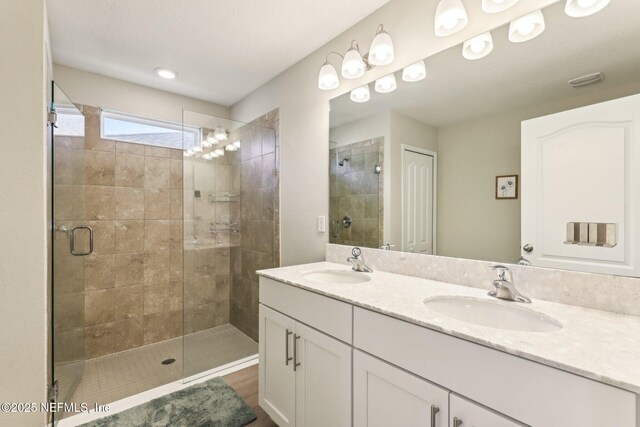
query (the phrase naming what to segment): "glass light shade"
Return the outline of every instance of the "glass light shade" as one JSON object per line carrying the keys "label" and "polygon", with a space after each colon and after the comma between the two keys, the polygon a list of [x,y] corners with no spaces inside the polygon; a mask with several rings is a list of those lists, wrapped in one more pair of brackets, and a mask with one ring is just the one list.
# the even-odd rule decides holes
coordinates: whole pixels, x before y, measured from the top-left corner
{"label": "glass light shade", "polygon": [[393,42],[389,34],[384,31],[380,31],[374,38],[370,46],[368,60],[370,64],[381,66],[391,64],[395,57]]}
{"label": "glass light shade", "polygon": [[191,157],[195,154],[194,153],[192,150],[188,150],[183,153],[184,158],[185,157]]}
{"label": "glass light shade", "polygon": [[203,155],[202,154],[202,158],[205,160],[210,160],[214,157],[208,153]]}
{"label": "glass light shade", "polygon": [[238,140],[233,143],[233,144],[236,148],[240,148],[241,146],[241,142],[242,141]]}
{"label": "glass light shade", "polygon": [[215,136],[214,134],[215,133],[211,131],[207,133],[207,135],[206,140],[213,145],[218,143],[218,141]]}
{"label": "glass light shade", "polygon": [[462,53],[464,58],[471,60],[475,60],[480,59],[490,54],[494,48],[492,37],[490,31],[482,34],[464,42],[463,47]]}
{"label": "glass light shade", "polygon": [[224,156],[224,150],[222,149],[217,149],[213,151],[214,154],[220,157],[220,156]]}
{"label": "glass light shade", "polygon": [[320,70],[318,78],[318,86],[320,90],[333,90],[339,86],[339,78],[336,70],[333,65],[326,61]]}
{"label": "glass light shade", "polygon": [[220,126],[219,126],[215,128],[214,132],[214,136],[217,141],[223,141],[227,140],[227,134],[225,129]]}
{"label": "glass light shade", "polygon": [[216,158],[221,157],[217,154],[218,153],[212,152],[210,154],[212,158]]}
{"label": "glass light shade", "polygon": [[376,92],[381,93],[389,93],[395,90],[397,86],[395,75],[393,73],[382,77],[376,80],[375,84],[375,88]]}
{"label": "glass light shade", "polygon": [[423,60],[417,62],[407,66],[403,70],[402,77],[403,81],[410,82],[416,82],[426,78],[426,66]]}
{"label": "glass light shade", "polygon": [[349,79],[356,79],[361,77],[365,74],[366,66],[362,57],[358,50],[352,47],[345,55],[342,65],[342,77]]}
{"label": "glass light shade", "polygon": [[352,90],[350,94],[350,99],[354,102],[361,103],[369,101],[370,97],[370,92],[369,87],[368,85],[364,85]]}
{"label": "glass light shade", "polygon": [[565,7],[565,12],[568,16],[573,17],[584,17],[589,16],[596,13],[600,11],[610,4],[610,0],[567,0]]}
{"label": "glass light shade", "polygon": [[536,11],[521,17],[511,22],[509,28],[509,39],[511,42],[518,43],[528,41],[533,39],[540,35],[545,29],[545,22],[543,14],[541,10]]}
{"label": "glass light shade", "polygon": [[482,0],[482,10],[487,13],[498,13],[506,10],[510,8],[516,4],[520,0]]}
{"label": "glass light shade", "polygon": [[161,77],[167,79],[175,79],[177,76],[177,72],[174,71],[170,69],[160,67],[156,67],[155,70],[156,74]]}
{"label": "glass light shade", "polygon": [[451,35],[463,29],[467,25],[468,21],[466,10],[460,0],[440,0],[436,10],[435,21],[435,35],[441,37]]}
{"label": "glass light shade", "polygon": [[238,149],[239,148],[232,144],[229,144],[225,146],[225,150],[228,151],[237,151]]}
{"label": "glass light shade", "polygon": [[206,139],[202,141],[202,147],[207,148],[208,148],[212,146],[214,144],[207,139]]}
{"label": "glass light shade", "polygon": [[201,146],[196,146],[192,148],[192,151],[198,153],[203,151],[203,147]]}

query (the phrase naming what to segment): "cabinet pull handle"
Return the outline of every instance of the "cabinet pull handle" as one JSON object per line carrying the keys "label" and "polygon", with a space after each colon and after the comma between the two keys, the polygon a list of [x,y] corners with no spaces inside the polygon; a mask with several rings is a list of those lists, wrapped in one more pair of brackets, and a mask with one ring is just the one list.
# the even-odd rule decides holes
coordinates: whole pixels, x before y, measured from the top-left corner
{"label": "cabinet pull handle", "polygon": [[294,334],[293,347],[293,371],[296,371],[298,366],[301,366],[301,363],[298,362],[297,347],[297,342],[301,337],[298,335]]}
{"label": "cabinet pull handle", "polygon": [[454,417],[453,420],[453,427],[460,427],[463,423],[464,422],[460,419],[456,417]]}
{"label": "cabinet pull handle", "polygon": [[437,413],[441,410],[436,405],[431,405],[431,427],[436,427],[436,417]]}
{"label": "cabinet pull handle", "polygon": [[289,361],[293,360],[291,359],[293,358],[289,356],[289,336],[294,332],[292,332],[287,329],[286,328],[285,339],[285,366],[288,366]]}

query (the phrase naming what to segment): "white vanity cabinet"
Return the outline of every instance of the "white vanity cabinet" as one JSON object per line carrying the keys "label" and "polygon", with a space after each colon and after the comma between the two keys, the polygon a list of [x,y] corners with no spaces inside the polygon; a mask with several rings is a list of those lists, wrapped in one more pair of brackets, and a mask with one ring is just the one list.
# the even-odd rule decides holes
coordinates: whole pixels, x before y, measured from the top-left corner
{"label": "white vanity cabinet", "polygon": [[354,420],[354,427],[422,426],[429,427],[447,427],[448,419],[449,391],[425,380],[355,349],[354,354],[353,396]]}
{"label": "white vanity cabinet", "polygon": [[474,403],[451,392],[450,399],[450,427],[526,427],[525,424],[517,422]]}
{"label": "white vanity cabinet", "polygon": [[[352,306],[280,283],[261,278],[261,302],[259,308],[259,341],[260,357],[259,404],[279,426],[318,427],[325,426],[346,427],[351,425],[351,403],[352,349],[351,344]],[[338,337],[350,341],[344,342],[315,329],[333,331]],[[276,310],[284,310],[284,314]],[[298,315],[295,319],[290,315]]]}

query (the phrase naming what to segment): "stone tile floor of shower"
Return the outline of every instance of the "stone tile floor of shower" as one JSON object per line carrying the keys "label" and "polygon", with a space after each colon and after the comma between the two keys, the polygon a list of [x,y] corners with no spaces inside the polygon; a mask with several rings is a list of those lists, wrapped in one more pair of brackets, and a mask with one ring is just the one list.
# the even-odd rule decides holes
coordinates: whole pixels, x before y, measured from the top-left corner
{"label": "stone tile floor of shower", "polygon": [[[165,384],[182,379],[183,364],[183,337],[173,339],[86,361],[82,378],[70,401],[88,403],[90,407],[95,403],[102,404],[110,403]],[[230,324],[226,324],[214,328],[184,336],[185,378],[213,369],[256,354],[258,350],[257,343]],[[56,376],[63,382],[66,374],[61,368]],[[176,362],[163,366],[162,360],[174,358]]]}

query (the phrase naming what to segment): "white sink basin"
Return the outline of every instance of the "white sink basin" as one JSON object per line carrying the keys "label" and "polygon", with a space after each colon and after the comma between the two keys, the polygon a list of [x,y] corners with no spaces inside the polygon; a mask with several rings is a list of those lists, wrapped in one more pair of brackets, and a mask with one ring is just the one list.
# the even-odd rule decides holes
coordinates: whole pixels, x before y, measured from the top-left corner
{"label": "white sink basin", "polygon": [[353,271],[337,270],[318,270],[305,273],[302,276],[307,279],[322,283],[345,284],[353,284],[364,283],[370,281],[370,277],[363,273]]}
{"label": "white sink basin", "polygon": [[491,301],[477,298],[456,296],[444,296],[424,299],[424,303],[427,308],[445,316],[470,323],[501,329],[531,332],[549,332],[561,329],[563,324],[549,316],[524,307],[522,303],[511,302]]}

